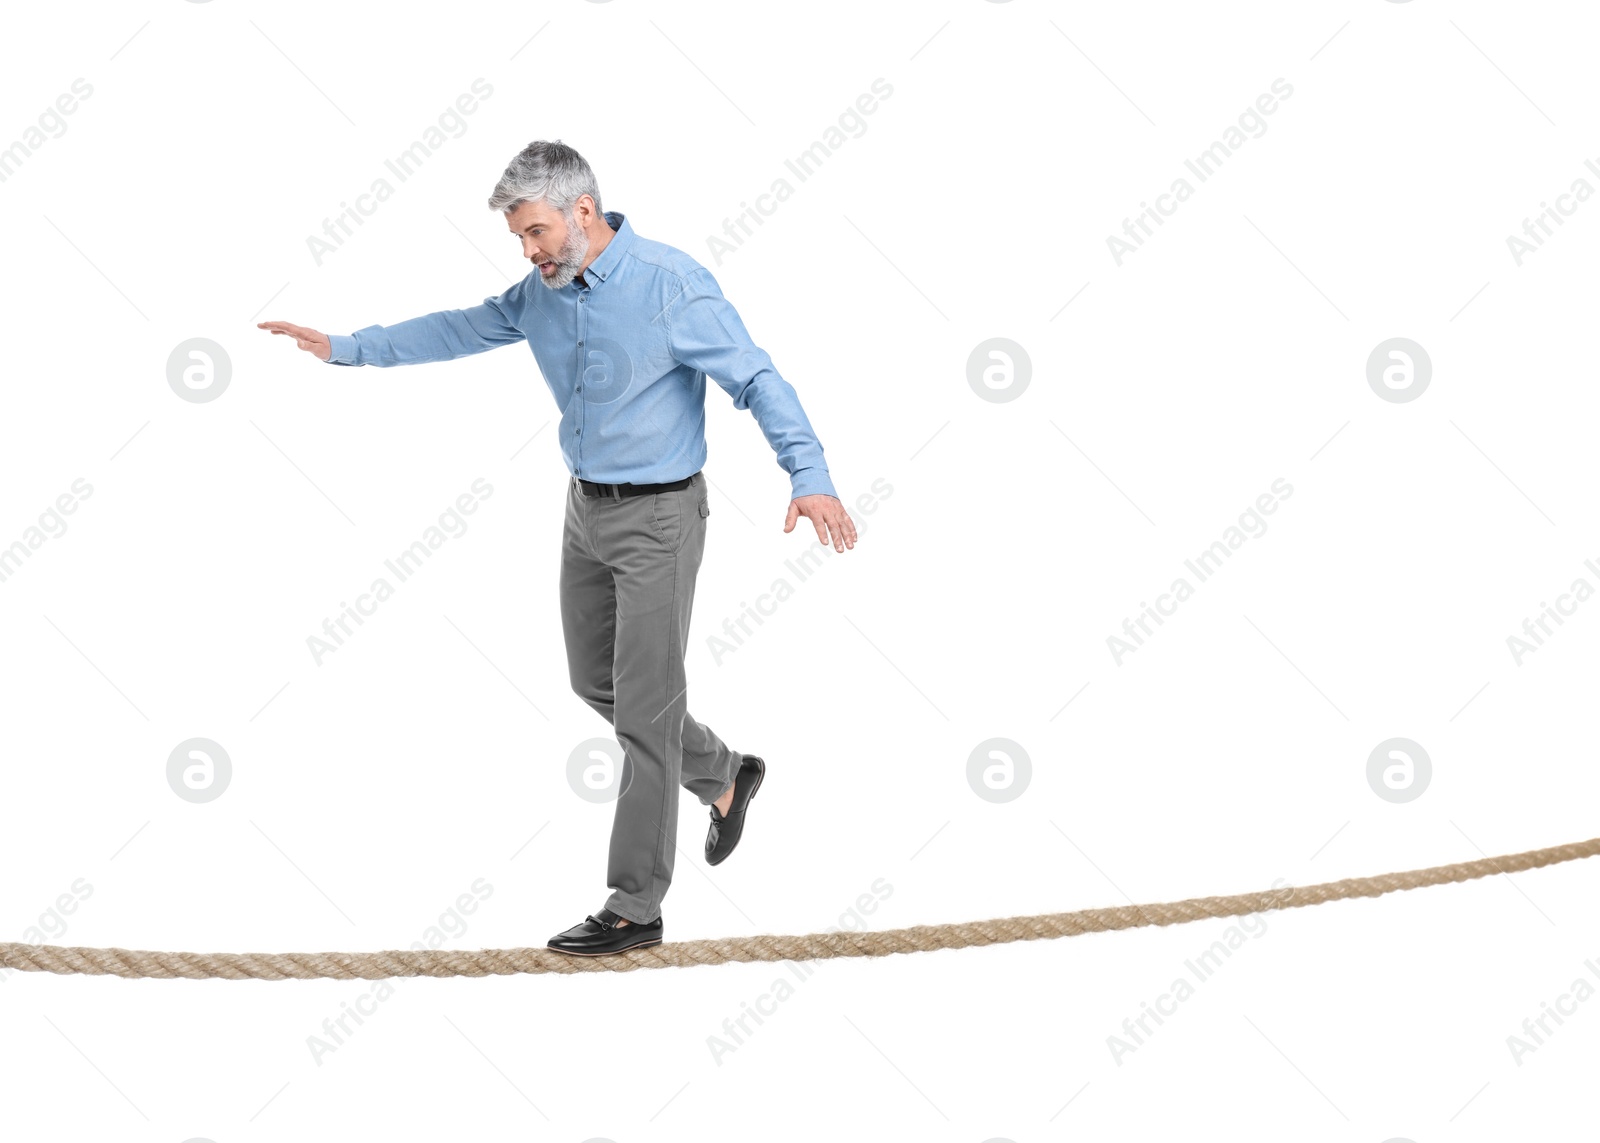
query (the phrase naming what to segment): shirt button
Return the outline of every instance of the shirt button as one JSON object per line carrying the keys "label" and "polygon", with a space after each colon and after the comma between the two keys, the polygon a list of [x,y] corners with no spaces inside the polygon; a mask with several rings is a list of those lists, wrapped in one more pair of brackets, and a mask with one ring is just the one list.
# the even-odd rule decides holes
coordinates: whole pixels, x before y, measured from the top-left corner
{"label": "shirt button", "polygon": [[577,393],[581,393],[582,389],[581,385],[577,385],[575,390]]}
{"label": "shirt button", "polygon": [[577,343],[578,347],[583,347],[585,341],[581,340],[580,339]]}

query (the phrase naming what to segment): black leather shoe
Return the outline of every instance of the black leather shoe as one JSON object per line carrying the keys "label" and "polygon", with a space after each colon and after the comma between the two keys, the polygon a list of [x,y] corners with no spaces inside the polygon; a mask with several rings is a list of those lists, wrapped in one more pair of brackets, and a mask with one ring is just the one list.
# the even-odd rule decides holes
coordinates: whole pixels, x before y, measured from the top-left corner
{"label": "black leather shoe", "polygon": [[634,948],[661,944],[663,936],[663,918],[659,917],[648,924],[631,922],[621,927],[616,923],[624,918],[603,907],[597,914],[589,915],[583,922],[551,938],[546,946],[552,950],[573,955],[597,956],[618,953]]}
{"label": "black leather shoe", "polygon": [[764,778],[765,762],[757,756],[744,755],[734,781],[734,792],[727,816],[720,815],[715,805],[710,806],[711,822],[705,844],[705,858],[709,865],[719,865],[736,847],[741,837],[746,809]]}

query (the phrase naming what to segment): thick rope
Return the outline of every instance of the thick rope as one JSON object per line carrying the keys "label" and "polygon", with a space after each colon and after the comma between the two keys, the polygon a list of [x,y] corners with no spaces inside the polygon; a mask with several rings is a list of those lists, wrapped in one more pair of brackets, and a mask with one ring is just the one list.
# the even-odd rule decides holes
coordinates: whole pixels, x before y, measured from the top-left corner
{"label": "thick rope", "polygon": [[880,931],[815,933],[802,936],[765,935],[664,944],[606,956],[573,956],[542,948],[467,951],[421,950],[360,953],[208,954],[0,943],[0,968],[68,974],[114,975],[129,978],[319,979],[379,979],[415,976],[445,977],[546,973],[610,972],[742,962],[877,956],[1055,938],[1308,906],[1534,869],[1600,854],[1600,837],[1523,853],[1417,870],[1236,895]]}

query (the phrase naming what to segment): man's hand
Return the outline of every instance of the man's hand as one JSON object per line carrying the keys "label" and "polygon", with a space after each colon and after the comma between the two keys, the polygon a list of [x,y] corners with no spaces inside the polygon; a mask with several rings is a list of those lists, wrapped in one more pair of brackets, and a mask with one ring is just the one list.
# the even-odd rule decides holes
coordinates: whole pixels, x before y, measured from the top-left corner
{"label": "man's hand", "polygon": [[787,533],[793,530],[800,515],[811,520],[816,530],[819,542],[825,545],[831,543],[837,552],[854,547],[857,537],[855,525],[837,497],[825,494],[813,494],[796,498],[791,501],[783,530]]}
{"label": "man's hand", "polygon": [[313,329],[279,321],[259,322],[257,328],[270,330],[273,334],[283,334],[295,338],[298,348],[312,353],[325,363],[331,358],[331,343],[327,335]]}

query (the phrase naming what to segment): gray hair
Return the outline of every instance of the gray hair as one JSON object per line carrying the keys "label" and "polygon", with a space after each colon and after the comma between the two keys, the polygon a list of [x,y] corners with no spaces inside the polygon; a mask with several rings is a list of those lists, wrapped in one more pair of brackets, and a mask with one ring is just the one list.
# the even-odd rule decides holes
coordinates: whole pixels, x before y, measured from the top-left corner
{"label": "gray hair", "polygon": [[542,201],[569,217],[577,200],[585,194],[592,196],[596,212],[604,217],[597,180],[587,161],[574,149],[558,140],[552,141],[539,140],[530,143],[514,157],[497,183],[488,201],[490,210],[509,212],[525,201]]}

